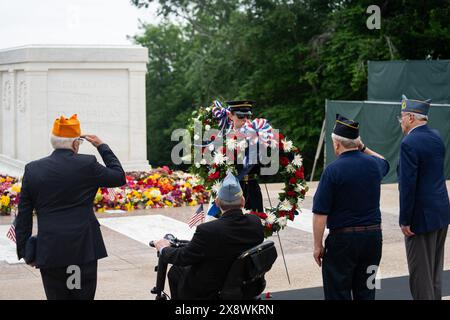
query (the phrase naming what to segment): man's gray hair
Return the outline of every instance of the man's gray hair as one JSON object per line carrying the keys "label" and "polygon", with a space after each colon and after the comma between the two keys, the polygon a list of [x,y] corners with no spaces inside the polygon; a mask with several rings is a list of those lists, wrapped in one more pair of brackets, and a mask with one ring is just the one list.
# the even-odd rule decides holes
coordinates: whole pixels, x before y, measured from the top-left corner
{"label": "man's gray hair", "polygon": [[416,119],[422,121],[428,121],[428,116],[426,115],[410,112],[414,117]]}
{"label": "man's gray hair", "polygon": [[241,208],[241,202],[242,198],[239,199],[235,201],[229,202],[231,201],[226,201],[219,198],[217,198],[218,203],[217,203],[221,210],[224,211],[232,210]]}
{"label": "man's gray hair", "polygon": [[359,146],[361,142],[360,137],[359,137],[355,139],[351,139],[339,136],[334,133],[331,134],[332,139],[340,142],[344,148],[348,149],[355,148],[359,147]]}
{"label": "man's gray hair", "polygon": [[72,149],[73,143],[73,142],[79,138],[80,137],[71,138],[59,137],[52,134],[50,140],[51,144],[54,149]]}

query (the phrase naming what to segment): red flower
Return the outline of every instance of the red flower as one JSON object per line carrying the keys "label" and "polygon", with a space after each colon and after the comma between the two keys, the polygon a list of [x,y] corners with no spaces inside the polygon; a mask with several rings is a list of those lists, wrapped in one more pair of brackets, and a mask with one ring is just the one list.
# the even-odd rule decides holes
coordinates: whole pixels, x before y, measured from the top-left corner
{"label": "red flower", "polygon": [[300,169],[295,171],[295,177],[302,180],[304,179],[304,171],[303,167]]}
{"label": "red flower", "polygon": [[284,167],[286,167],[290,162],[290,160],[286,157],[280,157],[280,164]]}
{"label": "red flower", "polygon": [[289,197],[296,197],[297,193],[296,195],[296,192],[291,190],[292,191],[288,191],[287,194]]}
{"label": "red flower", "polygon": [[262,219],[264,219],[264,220],[268,218],[266,217],[268,217],[266,213],[262,212],[251,211],[249,214],[255,215]]}
{"label": "red flower", "polygon": [[208,179],[211,180],[215,180],[219,178],[220,174],[221,173],[217,171],[213,173],[208,176]]}
{"label": "red flower", "polygon": [[213,134],[210,139],[212,140],[210,141],[214,141],[216,138],[215,134],[214,136]]}
{"label": "red flower", "polygon": [[291,211],[290,210],[288,219],[292,221],[294,220],[294,213],[295,212]]}
{"label": "red flower", "polygon": [[304,196],[306,192],[304,189],[302,191],[301,189],[301,194]]}
{"label": "red flower", "polygon": [[283,217],[286,216],[287,212],[288,211],[279,211],[279,217]]}
{"label": "red flower", "polygon": [[196,192],[200,192],[204,190],[204,187],[202,185],[198,185],[194,187],[194,191]]}
{"label": "red flower", "polygon": [[295,185],[297,182],[297,178],[296,177],[292,177],[289,179],[289,183]]}
{"label": "red flower", "polygon": [[283,134],[279,133],[279,139],[280,141],[286,138],[285,137]]}

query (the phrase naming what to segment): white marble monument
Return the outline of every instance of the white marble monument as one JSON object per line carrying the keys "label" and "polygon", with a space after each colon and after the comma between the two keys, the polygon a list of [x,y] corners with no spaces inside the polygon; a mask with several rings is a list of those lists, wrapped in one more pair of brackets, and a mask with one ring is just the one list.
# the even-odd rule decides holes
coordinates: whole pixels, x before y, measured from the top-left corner
{"label": "white marble monument", "polygon": [[[145,78],[148,53],[146,48],[134,46],[38,46],[29,46],[0,50],[0,173],[6,173],[17,176],[22,174],[24,165],[28,162],[48,155],[52,150],[49,139],[53,121],[61,115],[69,116],[76,113],[81,123],[82,132],[97,135],[111,146],[126,170],[146,170],[150,168],[147,160],[145,84]],[[101,160],[96,150],[88,143],[84,143],[79,152],[95,154]]]}

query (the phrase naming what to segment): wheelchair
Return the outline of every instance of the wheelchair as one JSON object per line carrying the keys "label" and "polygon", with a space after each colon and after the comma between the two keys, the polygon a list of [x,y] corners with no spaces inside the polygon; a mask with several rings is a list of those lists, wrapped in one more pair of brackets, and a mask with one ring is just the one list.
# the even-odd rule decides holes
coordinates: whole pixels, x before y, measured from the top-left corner
{"label": "wheelchair", "polygon": [[[257,300],[266,287],[265,274],[269,271],[277,258],[277,251],[273,241],[266,241],[245,251],[235,259],[228,272],[221,290],[217,294],[217,300]],[[165,282],[168,264],[160,257],[158,251],[158,265],[154,268],[157,273],[156,285],[150,292],[156,295],[154,300],[167,300],[171,298],[164,291]],[[186,240],[180,240],[168,233],[164,238],[168,240],[172,247],[181,247],[186,245],[190,242]],[[153,241],[148,244],[154,248]]]}

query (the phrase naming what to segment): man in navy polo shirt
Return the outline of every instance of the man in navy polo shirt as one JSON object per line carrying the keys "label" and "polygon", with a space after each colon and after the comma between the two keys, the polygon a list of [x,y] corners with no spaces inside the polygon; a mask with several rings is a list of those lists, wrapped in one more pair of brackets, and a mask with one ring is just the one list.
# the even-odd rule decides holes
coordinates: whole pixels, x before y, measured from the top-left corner
{"label": "man in navy polo shirt", "polygon": [[[359,124],[336,114],[336,123],[332,135],[334,151],[338,158],[325,169],[321,177],[319,185],[314,197],[313,204],[314,257],[318,265],[322,267],[323,282],[325,299],[330,300],[375,300],[375,285],[374,278],[381,259],[382,247],[381,214],[379,206],[380,198],[380,187],[383,177],[389,172],[389,164],[382,156],[363,145],[359,136]],[[323,236],[326,224],[330,231],[323,247]]]}

